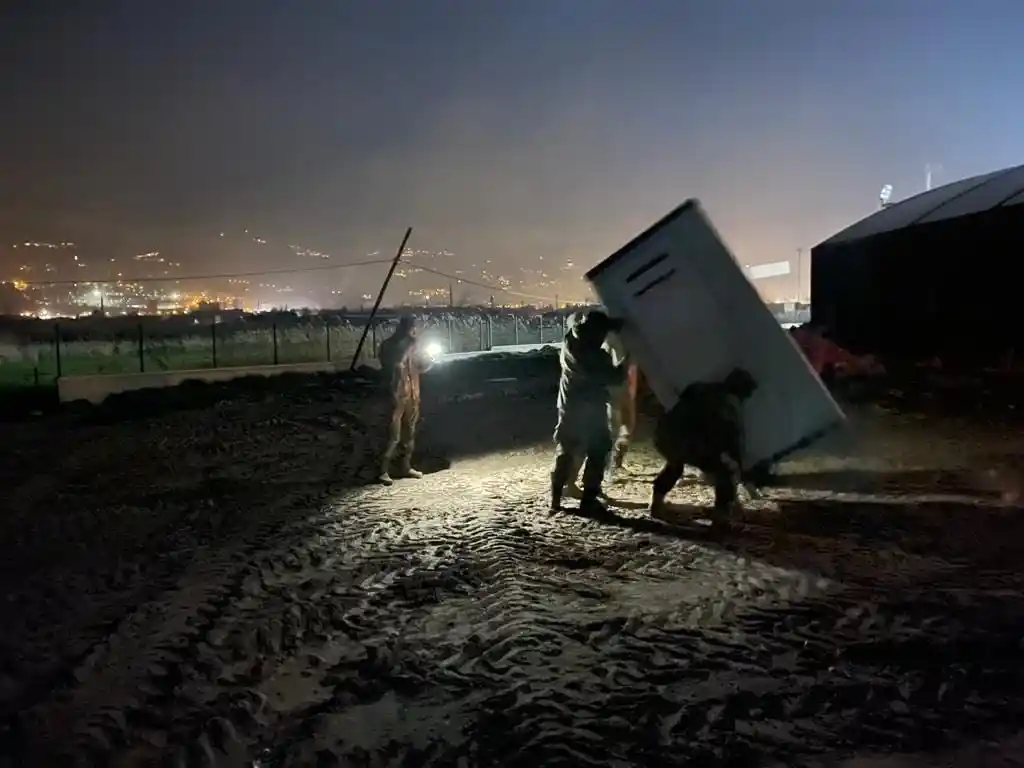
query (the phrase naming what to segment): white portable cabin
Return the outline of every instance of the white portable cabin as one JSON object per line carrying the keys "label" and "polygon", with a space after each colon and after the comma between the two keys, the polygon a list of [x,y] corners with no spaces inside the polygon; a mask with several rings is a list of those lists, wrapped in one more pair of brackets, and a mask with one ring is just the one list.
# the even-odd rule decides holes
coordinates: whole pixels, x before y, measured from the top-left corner
{"label": "white portable cabin", "polygon": [[844,414],[787,333],[776,320],[717,233],[697,200],[689,200],[589,271],[586,276],[610,313],[625,320],[622,337],[663,407],[671,408],[688,384],[720,379],[736,366],[750,371],[759,388],[746,407],[747,442],[744,466],[751,469],[768,467],[844,425]]}

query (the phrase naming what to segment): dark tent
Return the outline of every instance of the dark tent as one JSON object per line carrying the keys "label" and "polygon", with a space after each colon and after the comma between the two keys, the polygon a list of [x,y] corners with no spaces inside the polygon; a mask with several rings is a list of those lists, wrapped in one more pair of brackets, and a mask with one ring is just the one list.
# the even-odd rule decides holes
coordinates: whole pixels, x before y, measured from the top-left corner
{"label": "dark tent", "polygon": [[937,356],[945,362],[972,366],[996,363],[1012,350],[1024,355],[1024,325],[1021,321],[1018,259],[1024,254],[1024,165],[951,183],[888,206],[811,249],[811,322],[824,328],[832,340],[854,352],[868,352],[892,359],[921,360]]}

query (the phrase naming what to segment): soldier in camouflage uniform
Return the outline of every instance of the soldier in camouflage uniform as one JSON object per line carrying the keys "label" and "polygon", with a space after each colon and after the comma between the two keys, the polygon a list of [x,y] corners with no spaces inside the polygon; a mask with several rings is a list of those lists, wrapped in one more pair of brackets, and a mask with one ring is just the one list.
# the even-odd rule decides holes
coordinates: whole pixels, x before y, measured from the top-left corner
{"label": "soldier in camouflage uniform", "polygon": [[[613,440],[613,449],[609,468],[621,469],[635,430],[638,371],[636,364],[630,361],[618,333],[608,332],[603,348],[610,353],[612,361],[616,366],[620,366],[625,370],[623,382],[609,388],[610,398],[610,427]],[[585,459],[581,456],[576,458],[576,463],[569,474],[570,479],[565,489],[565,495],[577,499],[582,498],[583,492],[577,481]],[[576,312],[567,317],[566,328],[568,334],[587,316],[583,312]]]}
{"label": "soldier in camouflage uniform", "polygon": [[663,510],[666,495],[683,476],[687,464],[699,468],[715,485],[715,515],[722,523],[737,502],[737,488],[742,479],[745,434],[743,420],[744,405],[756,390],[756,383],[748,371],[736,368],[721,382],[697,382],[686,388],[676,405],[661,418],[656,428],[655,446],[667,463],[654,482],[651,508],[652,514]]}
{"label": "soldier in camouflage uniform", "polygon": [[565,337],[561,355],[561,373],[557,403],[558,419],[555,431],[556,457],[551,477],[551,508],[559,510],[564,490],[574,479],[584,461],[581,507],[594,512],[604,511],[600,500],[603,475],[614,444],[610,420],[610,402],[613,389],[625,381],[626,367],[614,363],[610,353],[603,346],[608,333],[621,328],[621,322],[610,318],[604,312],[594,310],[572,323]]}
{"label": "soldier in camouflage uniform", "polygon": [[418,329],[413,317],[405,316],[400,319],[395,333],[381,343],[379,353],[381,368],[390,398],[390,410],[385,447],[380,460],[378,480],[383,485],[393,485],[392,462],[396,457],[399,461],[397,477],[408,478],[420,478],[423,474],[411,466],[411,462],[417,428],[420,416],[420,374],[429,370],[433,363],[418,343]]}

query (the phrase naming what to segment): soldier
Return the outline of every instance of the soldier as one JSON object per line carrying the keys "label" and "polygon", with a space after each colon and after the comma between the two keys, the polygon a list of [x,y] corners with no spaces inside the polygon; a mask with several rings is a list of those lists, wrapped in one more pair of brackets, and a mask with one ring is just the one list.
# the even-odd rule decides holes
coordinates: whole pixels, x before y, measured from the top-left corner
{"label": "soldier", "polygon": [[382,370],[391,400],[391,407],[386,446],[381,459],[378,479],[381,484],[390,486],[394,483],[391,474],[392,462],[397,456],[399,461],[397,477],[410,478],[420,478],[423,474],[411,466],[416,431],[420,415],[420,375],[432,366],[433,362],[418,343],[418,329],[413,318],[405,315],[399,322],[395,333],[381,343],[379,356]]}
{"label": "soldier", "polygon": [[[611,388],[611,432],[613,439],[613,449],[610,467],[621,469],[635,429],[636,417],[636,403],[639,373],[636,364],[628,361],[626,352],[618,332],[609,332],[603,347],[610,353],[614,364],[623,366],[625,371],[624,383]],[[565,494],[573,498],[582,498],[582,489],[577,483],[584,459],[579,457],[570,474],[570,480],[565,489]],[[583,313],[575,313],[569,316],[566,326],[569,333],[583,318]]]}
{"label": "soldier", "polygon": [[608,332],[621,328],[621,321],[613,320],[603,311],[591,311],[571,326],[566,334],[561,355],[561,374],[557,404],[558,420],[555,431],[556,457],[551,477],[551,508],[559,510],[564,489],[575,477],[584,462],[581,508],[603,513],[604,507],[600,499],[603,476],[613,445],[610,421],[611,390],[625,381],[625,367],[614,363],[610,354],[603,346]]}
{"label": "soldier", "polygon": [[683,475],[687,464],[696,467],[714,483],[715,493],[714,507],[716,522],[724,523],[737,502],[737,488],[742,479],[745,434],[743,420],[743,407],[756,390],[756,382],[746,370],[736,368],[720,382],[697,382],[686,388],[676,405],[660,419],[655,432],[655,446],[667,463],[654,482],[651,509],[652,515],[664,510],[665,497]]}
{"label": "soldier", "polygon": [[635,363],[627,361],[627,355],[621,337],[618,333],[609,333],[605,346],[610,350],[614,363],[624,365],[626,373],[624,383],[613,392],[612,407],[612,432],[614,439],[614,447],[611,464],[616,469],[622,469],[625,456],[630,446],[636,423],[636,402],[638,386],[638,369]]}

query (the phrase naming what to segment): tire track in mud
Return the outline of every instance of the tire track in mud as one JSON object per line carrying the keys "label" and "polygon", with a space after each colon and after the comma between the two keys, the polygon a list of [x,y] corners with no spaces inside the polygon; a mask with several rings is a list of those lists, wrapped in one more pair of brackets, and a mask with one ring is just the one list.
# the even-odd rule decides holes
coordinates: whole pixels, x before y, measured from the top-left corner
{"label": "tire track in mud", "polygon": [[[666,534],[643,535],[569,515],[548,515],[544,460],[529,454],[466,462],[449,473],[348,494],[334,507],[296,522],[283,513],[302,509],[303,498],[281,500],[281,513],[243,545],[195,571],[171,604],[153,608],[111,642],[94,678],[84,677],[61,722],[70,725],[85,708],[93,712],[77,745],[113,765],[136,765],[174,755],[180,765],[249,765],[257,754],[264,766],[416,764],[423,765],[550,765],[721,764],[770,756],[792,765],[855,740],[881,749],[916,748],[926,738],[942,738],[958,716],[978,731],[1019,711],[1006,696],[1019,674],[1020,648],[1011,643],[1019,616],[998,593],[982,608],[976,593],[928,590],[907,581],[886,595],[884,581],[843,584]],[[135,700],[103,696],[109,691],[136,691]],[[110,677],[115,655],[123,671]]]}
{"label": "tire track in mud", "polygon": [[[302,521],[331,487],[279,483],[272,471],[253,483],[233,503],[240,508],[250,504],[253,515],[238,518],[243,524],[229,540],[196,545],[196,531],[173,532],[172,539],[184,535],[190,544],[192,563],[187,570],[149,584],[136,602],[103,637],[90,645],[86,653],[70,661],[61,676],[68,682],[62,689],[22,711],[10,730],[9,740],[18,751],[12,754],[13,764],[76,764],[89,755],[100,765],[139,733],[154,743],[158,755],[165,751],[162,723],[147,733],[155,713],[181,684],[215,619],[253,585],[252,558],[281,540],[291,530],[302,527]],[[333,464],[333,474],[343,482],[354,475],[365,451],[354,445]]]}
{"label": "tire track in mud", "polygon": [[[1002,640],[992,640],[992,624],[964,639],[970,617],[942,621],[950,607],[918,591],[881,605],[873,588],[832,589],[814,579],[660,536],[649,546],[632,535],[561,517],[555,526],[540,513],[543,483],[535,483],[524,499],[500,516],[485,513],[463,519],[462,533],[483,583],[473,601],[454,601],[405,624],[406,653],[392,647],[391,663],[404,667],[380,697],[354,707],[335,700],[292,727],[275,752],[273,764],[301,765],[330,756],[344,764],[369,764],[386,759],[425,764],[602,764],[670,764],[705,758],[715,763],[772,754],[797,764],[809,755],[855,739],[884,749],[918,747],[937,742],[965,708],[974,711],[967,721],[981,729],[999,717],[1016,652]],[[632,609],[608,611],[609,595],[641,574],[664,589],[702,572],[719,587],[710,596],[667,594],[662,605],[641,605],[644,589],[626,593]],[[970,659],[970,645],[998,658],[992,671],[964,669],[953,677],[938,675],[936,665],[907,663],[914,650],[944,651],[945,661]],[[373,723],[380,735],[375,743],[352,743],[351,733],[365,733]],[[966,645],[951,653],[941,637],[957,633]],[[744,610],[733,591],[741,585],[755,594]],[[1013,637],[1012,626],[1004,625],[997,637]],[[605,571],[601,579],[579,578],[596,570]],[[799,608],[770,608],[799,600]],[[928,712],[922,724],[915,708]],[[645,558],[649,547],[663,550]]]}
{"label": "tire track in mud", "polygon": [[[378,727],[377,743],[342,745],[341,757],[359,761],[360,754],[402,751],[408,760],[432,744],[450,755],[461,741],[475,760],[486,756],[467,733],[454,733],[439,746],[438,727],[454,718],[468,720],[459,731],[472,731],[471,712],[491,708],[517,720],[517,728],[552,729],[569,711],[543,692],[565,675],[564,660],[567,650],[590,660],[567,671],[576,677],[600,662],[608,642],[621,634],[627,623],[613,611],[610,617],[600,579],[579,579],[579,574],[600,566],[625,585],[636,581],[635,573],[671,586],[675,577],[701,570],[694,553],[707,550],[681,541],[676,550],[659,556],[626,536],[626,551],[595,524],[556,517],[554,525],[543,509],[542,480],[526,481],[514,470],[506,480],[488,479],[489,491],[475,482],[438,476],[432,480],[440,486],[432,500],[429,481],[394,492],[367,492],[365,504],[408,501],[410,508],[399,521],[386,511],[364,508],[358,517],[323,523],[323,539],[344,542],[345,550],[318,563],[326,575],[317,588],[309,583],[307,559],[296,554],[267,554],[259,567],[264,595],[258,604],[235,609],[232,622],[266,625],[304,582],[307,594],[326,596],[333,605],[348,603],[335,621],[345,638],[319,638],[321,645],[330,645],[319,664],[328,667],[317,704],[303,706],[276,727],[280,740],[304,753],[301,741],[321,742],[330,731],[354,732],[359,708],[379,706],[399,690],[410,699],[401,703],[405,725],[390,734]],[[279,655],[278,687],[298,649],[271,642],[270,652]],[[487,496],[519,500],[518,507],[496,511],[474,501]],[[692,606],[675,621],[685,625],[701,623],[710,605]],[[529,707],[509,707],[502,702],[514,690],[541,707],[528,717]],[[622,684],[623,678],[613,675],[583,682],[602,691]],[[607,551],[586,552],[587,537],[600,539]],[[579,614],[583,605],[597,617],[580,625]],[[295,557],[292,573],[279,565]],[[595,724],[603,720],[598,708],[592,707]],[[689,562],[670,567],[681,553]],[[452,508],[452,500],[461,498],[464,509]],[[661,602],[667,607],[675,600],[666,594]],[[289,761],[301,765],[310,755]],[[424,711],[410,716],[410,706]]]}
{"label": "tire track in mud", "polygon": [[[171,587],[202,548],[228,538],[251,523],[244,505],[258,503],[274,471],[238,471],[265,457],[269,436],[276,453],[295,433],[267,426],[251,404],[239,403],[226,410],[223,422],[185,413],[170,421],[84,428],[66,439],[64,458],[58,473],[50,461],[38,465],[12,486],[15,507],[2,517],[7,542],[16,542],[0,571],[0,598],[24,620],[5,626],[0,637],[5,675],[0,675],[0,711],[17,713],[71,681],[70,673],[125,617]],[[41,435],[28,436],[25,441],[41,455],[39,443]],[[248,430],[239,430],[240,415],[249,417]],[[246,455],[246,462],[237,462],[238,451]]]}
{"label": "tire track in mud", "polygon": [[[231,530],[231,539],[250,543],[213,553],[202,545],[202,537],[187,529],[169,531],[173,540],[185,535],[185,546],[196,561],[188,577],[179,581],[181,568],[171,568],[167,578],[145,581],[143,591],[127,596],[128,603],[115,605],[105,596],[108,611],[118,614],[116,623],[90,626],[78,656],[53,656],[64,684],[60,692],[43,683],[15,719],[8,723],[2,735],[12,754],[43,754],[42,760],[59,759],[51,744],[67,743],[72,726],[83,722],[82,712],[91,712],[94,720],[64,753],[105,753],[150,720],[161,691],[180,688],[182,658],[168,656],[173,647],[192,648],[202,641],[202,632],[221,606],[232,603],[246,589],[260,589],[264,574],[257,560],[253,574],[253,556],[291,538],[301,539],[312,534],[297,524],[280,525],[289,518],[307,515],[320,493],[324,471],[323,442],[312,457],[318,466],[310,465],[310,452],[300,444],[325,437],[323,428],[334,429],[347,415],[332,395],[320,406],[305,409],[310,418],[282,419],[273,400],[258,405],[270,417],[266,428],[247,433],[245,443],[276,448],[277,459],[267,464],[265,451],[258,451],[248,459],[260,461],[257,480],[236,461],[219,435],[192,435],[192,426],[175,419],[177,434],[163,435],[158,424],[141,425],[160,438],[161,448],[180,450],[191,443],[217,460],[211,469],[230,483],[248,481],[251,485],[239,499],[235,486],[234,506],[252,504],[249,530]],[[371,450],[380,430],[367,427],[363,419],[348,419],[346,432],[359,439],[334,454],[343,458],[328,473],[347,486],[364,469],[367,441]],[[224,423],[237,425],[240,414],[248,424],[258,417],[250,404],[226,403],[223,409],[229,417]],[[296,433],[300,450],[280,452],[280,448],[297,448],[292,439],[281,445],[281,432]],[[148,689],[147,696],[127,696],[122,707],[115,692]],[[208,477],[207,494],[228,490],[212,475]],[[205,525],[206,518],[222,516],[205,508],[191,514]],[[180,587],[170,601],[153,599],[176,584]],[[179,638],[160,647],[146,636]],[[166,492],[152,487],[156,501],[166,501]],[[307,481],[299,484],[294,478],[296,465]],[[285,495],[269,508],[264,499]],[[319,434],[309,434],[308,420]]]}
{"label": "tire track in mud", "polygon": [[[114,632],[95,644],[71,672],[72,686],[53,700],[46,701],[22,714],[22,728],[34,737],[27,747],[30,760],[43,764],[72,764],[75,757],[89,756],[104,765],[112,752],[142,734],[147,739],[147,730],[163,704],[180,685],[216,618],[244,593],[251,577],[250,559],[278,535],[284,525],[279,517],[297,509],[294,496],[281,501],[277,518],[266,521],[246,544],[219,550],[214,557],[202,558],[176,586],[170,596],[142,604],[124,618]],[[152,737],[159,751],[164,749],[162,733]],[[308,493],[298,498],[306,502]]]}

